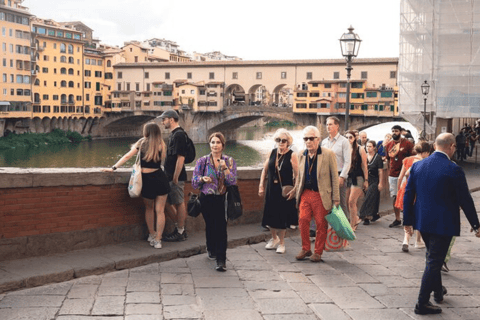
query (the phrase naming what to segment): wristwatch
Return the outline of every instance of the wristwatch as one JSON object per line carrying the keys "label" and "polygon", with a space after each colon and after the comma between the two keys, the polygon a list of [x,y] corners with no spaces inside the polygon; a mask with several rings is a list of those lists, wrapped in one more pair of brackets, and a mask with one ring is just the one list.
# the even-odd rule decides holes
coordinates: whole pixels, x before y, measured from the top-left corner
{"label": "wristwatch", "polygon": [[115,165],[111,167],[113,171],[117,170],[117,167]]}

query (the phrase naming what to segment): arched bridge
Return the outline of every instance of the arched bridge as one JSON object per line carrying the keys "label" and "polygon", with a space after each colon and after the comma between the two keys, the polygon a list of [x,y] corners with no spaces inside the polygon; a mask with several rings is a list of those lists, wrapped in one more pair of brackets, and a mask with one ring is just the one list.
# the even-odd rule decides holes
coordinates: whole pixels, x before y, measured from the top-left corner
{"label": "arched bridge", "polygon": [[[318,126],[324,137],[326,133],[324,126],[326,119],[331,114],[311,113],[293,113],[291,108],[265,106],[261,105],[257,106],[229,106],[218,112],[193,112],[189,110],[180,110],[180,125],[186,130],[194,142],[205,142],[210,134],[217,131],[223,132],[228,140],[236,140],[236,130],[243,125],[255,120],[262,118],[268,118],[289,121],[301,126],[313,125]],[[124,136],[141,135],[141,131],[143,124],[161,115],[164,111],[136,111],[134,112],[125,112],[113,114],[108,114],[99,120],[97,125],[93,124],[94,128],[93,132],[99,135],[113,137]],[[372,116],[356,115],[350,115],[350,128],[360,130],[378,124],[385,122],[400,120],[402,118],[390,116]],[[334,114],[340,119],[341,123],[340,128],[344,127],[344,114]]]}

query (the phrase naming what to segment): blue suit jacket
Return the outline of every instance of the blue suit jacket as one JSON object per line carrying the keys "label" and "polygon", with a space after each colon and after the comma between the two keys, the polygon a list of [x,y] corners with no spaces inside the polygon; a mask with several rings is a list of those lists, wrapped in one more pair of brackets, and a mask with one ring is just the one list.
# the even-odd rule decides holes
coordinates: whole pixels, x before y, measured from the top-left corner
{"label": "blue suit jacket", "polygon": [[473,228],[479,229],[479,222],[472,197],[471,197],[463,170],[453,162],[449,160],[445,154],[438,152],[434,152],[431,156],[421,161],[414,163],[410,171],[410,176],[406,187],[404,199],[404,225],[409,226],[413,226],[417,231],[449,236],[460,236],[460,215],[459,208],[461,207]]}

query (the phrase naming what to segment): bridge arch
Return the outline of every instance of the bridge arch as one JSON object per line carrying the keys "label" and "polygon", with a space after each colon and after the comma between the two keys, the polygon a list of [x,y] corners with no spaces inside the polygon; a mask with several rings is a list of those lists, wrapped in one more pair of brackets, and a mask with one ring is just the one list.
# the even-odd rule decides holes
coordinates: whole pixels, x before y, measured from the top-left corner
{"label": "bridge arch", "polygon": [[244,89],[241,85],[237,84],[231,84],[226,88],[225,92],[226,106],[234,105],[238,105],[245,104],[246,95]]}
{"label": "bridge arch", "polygon": [[251,86],[249,90],[248,91],[248,99],[247,104],[250,105],[257,105],[261,104],[266,105],[270,105],[271,103],[271,96],[266,87],[262,84],[256,84],[252,86]]}

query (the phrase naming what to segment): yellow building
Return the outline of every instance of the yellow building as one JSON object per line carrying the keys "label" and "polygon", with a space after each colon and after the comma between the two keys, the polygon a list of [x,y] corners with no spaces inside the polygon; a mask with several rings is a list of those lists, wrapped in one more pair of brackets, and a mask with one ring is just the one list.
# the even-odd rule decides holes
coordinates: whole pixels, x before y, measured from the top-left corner
{"label": "yellow building", "polygon": [[126,42],[124,47],[122,47],[124,53],[125,63],[129,63],[148,62],[148,49],[142,46],[139,42],[133,41],[131,42]]}
{"label": "yellow building", "polygon": [[34,99],[33,104],[33,117],[41,119],[45,117],[52,118],[76,116],[80,117],[89,115],[85,113],[83,97],[84,94],[83,85],[83,51],[84,43],[82,40],[82,33],[73,29],[65,27],[51,20],[34,19],[32,23],[32,30],[35,36],[35,41],[37,48],[36,58],[37,62],[36,69],[37,74],[33,86]]}
{"label": "yellow building", "polygon": [[[1,30],[0,51],[1,56],[0,67],[0,71],[2,78],[0,84],[0,136],[3,136],[4,130],[8,129],[11,131],[15,130],[15,123],[24,119],[29,119],[32,114],[32,107],[31,103],[32,99],[32,73],[30,20],[32,16],[25,7],[21,5],[24,0],[0,0],[0,26]],[[25,127],[21,123],[18,127]]]}
{"label": "yellow building", "polygon": [[86,114],[101,115],[103,114],[103,107],[105,99],[109,94],[109,87],[105,82],[105,63],[103,55],[99,51],[95,51],[90,49],[85,49],[84,56],[84,96],[85,112]]}

